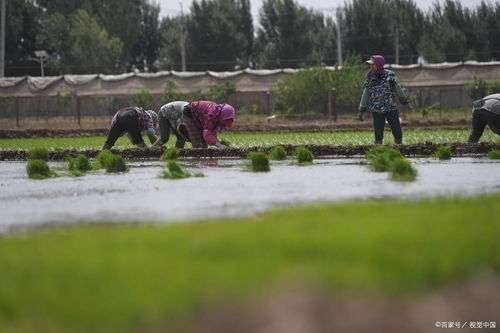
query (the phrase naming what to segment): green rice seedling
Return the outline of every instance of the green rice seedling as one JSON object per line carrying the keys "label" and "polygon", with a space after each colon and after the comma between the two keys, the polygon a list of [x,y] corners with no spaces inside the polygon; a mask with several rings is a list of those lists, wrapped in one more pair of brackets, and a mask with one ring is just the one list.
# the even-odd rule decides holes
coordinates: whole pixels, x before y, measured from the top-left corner
{"label": "green rice seedling", "polygon": [[113,154],[108,158],[106,158],[105,162],[105,166],[106,172],[111,173],[125,172],[129,169],[125,162],[124,158],[122,156]]}
{"label": "green rice seedling", "polygon": [[270,171],[269,158],[266,153],[260,152],[250,152],[248,156],[251,162],[251,170],[254,172],[266,172]]}
{"label": "green rice seedling", "polygon": [[43,179],[48,178],[53,176],[54,174],[50,169],[46,161],[38,159],[33,159],[28,162],[27,167],[27,171],[29,178],[34,179]]}
{"label": "green rice seedling", "polygon": [[403,158],[403,157],[400,151],[386,146],[379,146],[372,148],[367,152],[366,156],[369,161],[370,166],[372,170],[378,172],[382,172],[390,170],[391,165],[394,160]]}
{"label": "green rice seedling", "polygon": [[270,152],[270,158],[274,160],[284,160],[287,158],[287,154],[285,150],[282,146],[277,146],[273,148],[272,148]]}
{"label": "green rice seedling", "polygon": [[306,148],[300,147],[295,150],[295,156],[297,157],[298,163],[303,164],[309,164],[313,162],[314,156],[312,152],[308,149]]}
{"label": "green rice seedling", "polygon": [[185,171],[180,164],[173,160],[169,160],[167,164],[168,171],[164,170],[160,175],[161,178],[170,179],[176,179],[187,178],[191,176],[191,174]]}
{"label": "green rice seedling", "polygon": [[227,140],[224,139],[220,141],[221,144],[226,146],[227,147],[231,147],[231,142]]}
{"label": "green rice seedling", "polygon": [[451,149],[449,147],[443,146],[441,146],[437,148],[435,153],[434,156],[440,160],[447,160],[451,159],[452,155]]}
{"label": "green rice seedling", "polygon": [[104,150],[100,152],[99,153],[96,157],[96,167],[97,169],[102,168],[106,168],[106,165],[108,165],[110,160],[112,159],[113,154],[111,151],[107,150]]}
{"label": "green rice seedling", "polygon": [[49,153],[48,149],[40,147],[38,147],[30,150],[28,154],[28,159],[31,160],[39,160],[48,161],[49,159]]}
{"label": "green rice seedling", "polygon": [[500,159],[500,150],[498,149],[493,149],[486,155],[491,159]]}
{"label": "green rice seedling", "polygon": [[78,154],[73,160],[73,161],[72,165],[74,169],[84,172],[92,170],[92,166],[87,156],[83,154]]}
{"label": "green rice seedling", "polygon": [[403,158],[399,158],[392,161],[390,169],[391,175],[391,180],[402,181],[414,181],[417,175],[417,171],[412,165],[409,161]]}
{"label": "green rice seedling", "polygon": [[165,161],[174,160],[178,159],[179,153],[179,151],[175,148],[169,148],[165,150],[161,157],[161,159]]}

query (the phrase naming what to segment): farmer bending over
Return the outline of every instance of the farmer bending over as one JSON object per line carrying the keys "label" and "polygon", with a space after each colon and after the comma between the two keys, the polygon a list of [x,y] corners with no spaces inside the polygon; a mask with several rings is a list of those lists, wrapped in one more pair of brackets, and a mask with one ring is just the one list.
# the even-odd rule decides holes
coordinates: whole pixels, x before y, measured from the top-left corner
{"label": "farmer bending over", "polygon": [[219,104],[209,101],[194,101],[184,108],[183,115],[183,121],[186,127],[193,146],[193,148],[206,148],[208,144],[215,146],[218,148],[226,148],[226,146],[220,143],[217,137],[217,131],[222,129],[232,127],[235,116],[235,110],[230,104]]}
{"label": "farmer bending over", "polygon": [[468,142],[471,143],[477,143],[482,135],[487,124],[493,132],[500,135],[500,93],[489,95],[481,99],[473,102],[472,127],[472,132],[469,137]]}
{"label": "farmer bending over", "polygon": [[158,113],[159,117],[160,138],[152,146],[160,146],[168,142],[170,133],[173,133],[177,138],[175,146],[177,148],[184,148],[186,141],[190,141],[189,134],[183,121],[183,111],[184,107],[188,106],[190,102],[180,101],[176,101],[165,104],[161,107]]}
{"label": "farmer bending over", "polygon": [[393,96],[396,95],[399,101],[410,108],[408,99],[396,80],[395,74],[391,71],[384,69],[385,61],[383,57],[379,55],[373,55],[370,60],[366,61],[370,66],[370,70],[366,73],[363,92],[359,107],[359,119],[363,121],[363,112],[369,110],[372,114],[375,138],[375,144],[382,144],[385,121],[389,123],[396,144],[401,144],[403,135],[399,118],[399,112]]}
{"label": "farmer bending over", "polygon": [[140,107],[127,107],[117,111],[112,120],[109,133],[107,139],[102,148],[103,149],[109,149],[113,147],[117,139],[126,132],[132,144],[142,147],[147,147],[143,140],[141,132],[146,131],[150,141],[153,144],[156,140],[155,131],[155,127],[158,123],[158,115],[153,110],[147,110],[147,111]]}

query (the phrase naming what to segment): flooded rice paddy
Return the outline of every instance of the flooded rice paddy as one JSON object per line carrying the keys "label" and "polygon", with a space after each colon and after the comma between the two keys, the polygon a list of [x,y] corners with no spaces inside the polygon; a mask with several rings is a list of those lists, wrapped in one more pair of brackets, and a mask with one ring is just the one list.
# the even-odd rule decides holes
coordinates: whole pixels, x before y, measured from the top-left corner
{"label": "flooded rice paddy", "polygon": [[[50,224],[61,224],[107,222],[113,223],[128,222],[176,222],[206,218],[243,216],[257,213],[277,207],[345,200],[362,200],[376,198],[415,198],[443,196],[466,196],[500,191],[500,161],[493,161],[486,158],[454,158],[449,161],[439,161],[434,158],[419,158],[409,159],[418,170],[417,180],[409,183],[390,181],[388,173],[378,173],[370,171],[364,158],[337,158],[333,159],[317,159],[311,166],[297,166],[294,161],[272,162],[270,173],[259,173],[243,172],[244,160],[226,159],[184,160],[180,162],[191,173],[203,173],[206,177],[171,180],[158,178],[166,163],[157,161],[129,161],[130,172],[118,174],[106,174],[103,170],[80,177],[59,177],[42,180],[30,180],[26,173],[26,161],[0,162],[0,232]],[[49,162],[52,168],[64,166],[64,162]]]}

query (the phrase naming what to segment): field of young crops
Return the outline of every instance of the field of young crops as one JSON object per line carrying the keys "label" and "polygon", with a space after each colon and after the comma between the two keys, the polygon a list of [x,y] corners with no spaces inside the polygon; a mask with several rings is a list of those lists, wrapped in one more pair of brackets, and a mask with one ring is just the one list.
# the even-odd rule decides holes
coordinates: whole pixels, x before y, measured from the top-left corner
{"label": "field of young crops", "polygon": [[[373,134],[370,130],[366,132],[328,132],[306,133],[281,133],[259,134],[240,134],[220,133],[219,138],[229,141],[233,147],[243,148],[256,146],[265,147],[284,144],[299,145],[311,144],[320,145],[360,145],[373,143]],[[100,135],[95,137],[68,137],[46,138],[0,139],[0,149],[20,149],[27,150],[38,147],[44,147],[53,150],[74,149],[100,149],[106,138]],[[405,131],[403,142],[407,144],[423,143],[429,141],[436,143],[467,142],[469,131],[463,130],[428,130],[424,131]],[[483,134],[482,141],[500,142],[500,137],[488,130]],[[133,147],[126,137],[122,137],[117,142],[114,148],[128,148]],[[391,133],[387,131],[385,143],[392,144],[393,140]],[[171,137],[166,146],[171,148],[175,143],[175,137]],[[144,142],[148,142],[146,138]]]}

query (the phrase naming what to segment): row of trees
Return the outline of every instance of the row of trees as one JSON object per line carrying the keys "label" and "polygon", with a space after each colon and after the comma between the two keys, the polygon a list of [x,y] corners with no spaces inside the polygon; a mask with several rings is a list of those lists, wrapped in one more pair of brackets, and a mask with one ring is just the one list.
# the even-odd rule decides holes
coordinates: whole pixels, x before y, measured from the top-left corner
{"label": "row of trees", "polygon": [[372,54],[384,54],[389,63],[414,64],[419,57],[430,62],[474,60],[482,61],[500,60],[500,2],[484,2],[472,9],[463,7],[458,0],[446,0],[441,5],[438,1],[425,14],[413,0],[350,0],[338,11],[320,11],[306,8],[291,0],[263,0],[257,24],[253,22],[249,0],[193,0],[190,10],[186,14],[159,19],[159,5],[148,0],[9,0],[7,8],[6,74],[10,76],[39,73],[34,57],[34,50],[45,49],[50,53],[49,74],[72,73],[116,73],[133,70],[148,71],[167,70],[181,70],[184,58],[186,70],[232,70],[240,68],[274,68],[337,63],[337,31],[341,31],[343,57],[354,54],[365,58]]}

